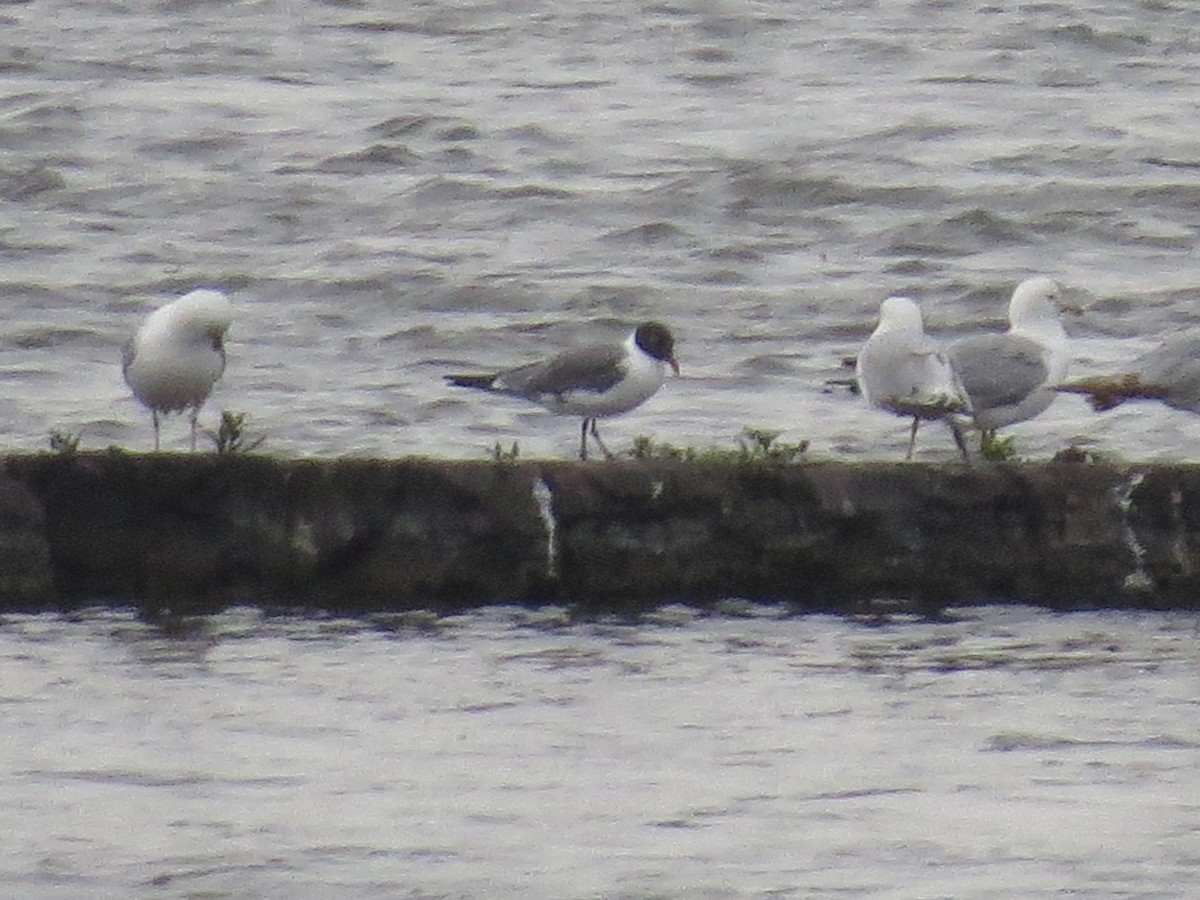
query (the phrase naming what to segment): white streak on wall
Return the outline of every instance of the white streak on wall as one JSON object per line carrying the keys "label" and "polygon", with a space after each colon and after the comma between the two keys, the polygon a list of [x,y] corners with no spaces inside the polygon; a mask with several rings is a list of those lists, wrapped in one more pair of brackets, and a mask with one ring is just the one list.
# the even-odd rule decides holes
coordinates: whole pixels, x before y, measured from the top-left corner
{"label": "white streak on wall", "polygon": [[557,525],[553,510],[553,497],[551,489],[544,479],[537,477],[532,484],[532,495],[546,530],[547,542],[546,552],[547,556],[547,573],[550,578],[558,577],[557,562],[558,549],[557,542]]}
{"label": "white streak on wall", "polygon": [[1153,582],[1144,567],[1146,552],[1145,548],[1137,537],[1128,516],[1132,503],[1133,492],[1144,480],[1144,473],[1133,473],[1124,483],[1113,488],[1114,499],[1121,514],[1121,521],[1123,540],[1133,559],[1135,566],[1134,571],[1124,578],[1124,589],[1134,591],[1147,591],[1153,588]]}

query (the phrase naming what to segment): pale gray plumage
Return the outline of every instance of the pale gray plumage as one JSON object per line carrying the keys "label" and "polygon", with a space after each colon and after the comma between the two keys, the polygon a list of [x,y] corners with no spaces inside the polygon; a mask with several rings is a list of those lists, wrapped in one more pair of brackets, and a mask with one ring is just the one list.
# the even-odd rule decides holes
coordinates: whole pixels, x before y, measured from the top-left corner
{"label": "pale gray plumage", "polygon": [[1182,410],[1200,413],[1200,334],[1192,333],[1170,339],[1156,350],[1141,358],[1135,368],[1143,384],[1159,389],[1163,393],[1159,399],[1167,405]]}
{"label": "pale gray plumage", "polygon": [[[951,414],[970,411],[963,391],[944,352],[925,334],[920,306],[908,297],[889,297],[881,303],[878,325],[856,356],[855,375],[860,391],[870,405],[912,420],[906,459],[911,459],[921,419],[948,419]],[[965,457],[965,447],[953,432]]]}
{"label": "pale gray plumage", "polygon": [[982,410],[988,410],[1015,405],[1047,381],[1048,371],[1042,346],[1031,340],[1017,335],[998,334],[974,336],[962,339],[949,348],[948,355],[955,371],[975,406]]}
{"label": "pale gray plumage", "polygon": [[1069,356],[1066,333],[1058,317],[1061,289],[1051,278],[1035,277],[1021,282],[1013,293],[1008,309],[1009,329],[1001,334],[971,336],[954,343],[948,350],[950,361],[966,393],[972,412],[966,419],[980,429],[985,444],[998,428],[1029,419],[1043,412],[1056,397],[1054,387],[1064,379],[1069,363]]}
{"label": "pale gray plumage", "polygon": [[1108,376],[1093,376],[1058,386],[1058,391],[1088,395],[1093,407],[1099,411],[1110,409],[1129,399],[1152,399],[1177,409],[1200,414],[1200,333],[1192,332],[1170,338],[1157,348],[1137,359],[1124,373]]}

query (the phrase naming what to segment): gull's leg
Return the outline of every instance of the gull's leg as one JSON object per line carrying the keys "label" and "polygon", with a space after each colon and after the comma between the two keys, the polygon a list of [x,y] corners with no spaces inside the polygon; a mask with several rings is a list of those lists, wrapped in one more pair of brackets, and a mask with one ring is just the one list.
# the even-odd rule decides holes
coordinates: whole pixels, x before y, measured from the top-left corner
{"label": "gull's leg", "polygon": [[598,431],[596,418],[592,418],[590,433],[604,454],[606,459],[610,460],[614,458],[613,454],[606,447],[600,437]]}
{"label": "gull's leg", "polygon": [[579,457],[581,461],[586,461],[588,457],[587,454],[587,436],[589,420],[588,418],[584,418],[582,422],[580,452]]}
{"label": "gull's leg", "polygon": [[962,457],[964,463],[970,463],[970,456],[963,428],[954,418],[947,418],[946,422],[952,433],[956,445]]}
{"label": "gull's leg", "polygon": [[160,450],[160,420],[158,412],[156,409],[152,409],[152,419],[154,434],[154,449],[156,453]]}
{"label": "gull's leg", "polygon": [[199,406],[193,407],[189,415],[191,436],[190,434],[190,448],[193,453],[196,449],[196,439],[197,423],[199,411]]}
{"label": "gull's leg", "polygon": [[906,456],[906,461],[911,461],[914,451],[916,438],[920,421],[918,417],[914,416],[910,434],[910,440]]}

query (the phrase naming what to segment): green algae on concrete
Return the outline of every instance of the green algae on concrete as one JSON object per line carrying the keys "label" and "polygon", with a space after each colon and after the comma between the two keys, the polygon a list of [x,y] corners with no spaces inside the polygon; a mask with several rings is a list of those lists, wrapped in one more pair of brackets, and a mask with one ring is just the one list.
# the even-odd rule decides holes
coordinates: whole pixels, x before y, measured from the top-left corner
{"label": "green algae on concrete", "polygon": [[[216,609],[233,603],[306,605],[345,610],[469,605],[489,596],[517,601],[537,593],[529,571],[541,572],[541,526],[529,502],[527,486],[476,466],[418,461],[286,461],[250,456],[81,454],[71,457],[11,457],[5,466],[12,479],[27,483],[42,502],[56,602],[66,604],[102,602],[152,604],[179,610]],[[22,605],[21,598],[9,595],[6,602]]]}
{"label": "green algae on concrete", "polygon": [[985,467],[810,463],[799,466],[667,465],[559,466],[552,474],[563,544],[565,593],[605,606],[638,605],[646,594],[665,600],[707,601],[732,596],[785,601],[810,609],[841,609],[877,597],[903,597],[928,606],[971,601],[1021,600],[1064,606],[1105,603],[1130,570],[1129,554],[1122,542],[1121,520],[1108,494],[1115,474],[1090,467]]}
{"label": "green algae on concrete", "polygon": [[899,600],[929,611],[950,603],[1025,602],[1061,607],[1199,605],[1200,468],[1191,466],[997,465],[642,460],[587,464],[556,461],[290,460],[240,455],[114,453],[8,456],[0,473],[0,607],[34,609],[108,603],[190,612],[241,604],[301,606],[336,611],[450,609],[493,603],[566,603],[594,611],[639,611],[668,602],[708,603],[731,597],[788,602],[799,609],[852,610],[874,600]]}

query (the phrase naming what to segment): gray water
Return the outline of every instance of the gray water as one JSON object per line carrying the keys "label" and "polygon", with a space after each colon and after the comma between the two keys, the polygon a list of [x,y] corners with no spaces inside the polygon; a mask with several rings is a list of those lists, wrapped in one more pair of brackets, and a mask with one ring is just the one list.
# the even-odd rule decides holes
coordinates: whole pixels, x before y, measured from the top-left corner
{"label": "gray water", "polygon": [[1020,608],[958,610],[950,622],[869,623],[741,606],[736,616],[699,617],[670,607],[644,623],[569,624],[560,613],[498,609],[444,620],[386,617],[363,621],[295,619],[235,610],[168,634],[119,612],[86,612],[69,618],[8,616],[0,623],[1,813],[6,832],[0,874],[7,896],[27,898],[741,897],[999,898],[1031,897],[1192,898],[1200,891],[1200,658],[1196,615],[1049,613]]}
{"label": "gray water", "polygon": [[[679,2],[288,2],[8,0],[0,5],[0,429],[5,451],[44,449],[52,429],[81,435],[83,448],[151,446],[150,424],[120,379],[119,347],[146,311],[197,285],[224,287],[238,304],[227,372],[204,415],[241,410],[268,451],[294,456],[426,454],[478,459],[517,440],[523,456],[570,456],[577,426],[538,410],[446,389],[444,372],[518,363],[654,316],[674,327],[683,373],[641,409],[604,426],[614,449],[644,434],[679,446],[729,446],[745,426],[776,429],[818,458],[899,458],[908,427],[826,383],[871,330],[882,297],[907,292],[923,302],[930,331],[945,337],[1001,326],[1008,292],[1027,274],[1051,274],[1086,311],[1069,322],[1076,375],[1115,368],[1171,331],[1200,324],[1195,243],[1200,225],[1200,8],[1190,2]],[[237,610],[169,635],[118,612],[0,621],[1,883],[17,897],[1030,897],[1195,897],[1200,890],[1195,616],[1041,613],[1019,608],[964,612],[956,622],[881,624],[774,613],[700,619],[670,609],[652,623],[579,625],[503,610],[442,622],[293,620]],[[1193,458],[1197,417],[1147,404],[1095,416],[1078,397],[1062,397],[1039,419],[1013,427],[1021,454],[1042,459],[1073,441],[1125,458]],[[921,459],[953,458],[949,438],[930,427],[918,443]],[[170,422],[164,445],[185,448],[186,427]]]}
{"label": "gray water", "polygon": [[[870,332],[882,296],[905,291],[923,301],[930,330],[948,337],[1001,325],[1011,287],[1032,272],[1053,275],[1087,312],[1070,322],[1077,375],[1118,366],[1172,330],[1197,324],[1200,161],[1194,139],[1200,108],[1200,8],[1183,0],[1014,4],[929,2],[422,2],[12,2],[0,6],[0,294],[8,318],[0,343],[0,426],[7,449],[43,449],[52,429],[82,435],[82,447],[149,447],[149,424],[119,377],[119,346],[147,310],[199,284],[227,288],[238,304],[228,369],[204,418],[211,427],[221,408],[244,412],[269,451],[314,456],[426,454],[478,458],[518,440],[524,456],[570,456],[577,428],[538,409],[446,388],[444,372],[513,364],[656,317],[676,329],[684,373],[641,410],[606,424],[610,446],[627,448],[639,434],[681,446],[730,446],[744,427],[774,428],[820,457],[897,458],[907,438],[904,423],[824,384]],[[1023,456],[1042,458],[1076,440],[1098,452],[1137,458],[1189,458],[1199,433],[1193,416],[1144,404],[1097,417],[1079,397],[1063,397],[1039,420],[1012,428]],[[919,447],[924,459],[953,457],[949,437],[932,428]],[[186,448],[186,427],[174,421],[167,445]]]}

